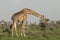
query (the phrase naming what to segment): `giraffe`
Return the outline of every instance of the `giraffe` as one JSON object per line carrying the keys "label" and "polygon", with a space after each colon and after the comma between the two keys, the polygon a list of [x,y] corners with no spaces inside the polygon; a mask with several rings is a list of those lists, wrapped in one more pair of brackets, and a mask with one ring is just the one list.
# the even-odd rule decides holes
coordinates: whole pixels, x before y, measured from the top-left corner
{"label": "giraffe", "polygon": [[43,16],[32,10],[28,8],[23,8],[21,11],[17,12],[14,14],[13,14],[11,18],[13,23],[12,24],[12,38],[13,36],[13,31],[15,31],[17,38],[18,36],[16,26],[17,21],[22,21],[22,27],[21,32],[21,36],[24,35],[25,37],[25,29],[26,25],[25,27],[27,19],[29,14],[33,15],[39,18],[42,22],[46,23],[46,21],[44,17],[45,16]]}

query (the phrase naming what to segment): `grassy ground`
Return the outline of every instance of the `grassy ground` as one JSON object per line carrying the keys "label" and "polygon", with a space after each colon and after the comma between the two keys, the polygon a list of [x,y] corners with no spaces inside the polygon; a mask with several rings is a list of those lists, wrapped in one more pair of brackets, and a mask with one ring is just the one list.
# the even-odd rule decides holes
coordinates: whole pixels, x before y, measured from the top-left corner
{"label": "grassy ground", "polygon": [[8,33],[4,32],[3,34],[1,27],[0,30],[0,40],[60,40],[60,28],[55,29],[51,31],[52,30],[47,29],[42,31],[41,32],[40,27],[37,27],[35,26],[29,29],[28,30],[26,34],[26,37],[20,36],[20,28],[18,28],[18,30],[19,38],[15,36],[15,33],[13,38],[12,38],[8,36]]}

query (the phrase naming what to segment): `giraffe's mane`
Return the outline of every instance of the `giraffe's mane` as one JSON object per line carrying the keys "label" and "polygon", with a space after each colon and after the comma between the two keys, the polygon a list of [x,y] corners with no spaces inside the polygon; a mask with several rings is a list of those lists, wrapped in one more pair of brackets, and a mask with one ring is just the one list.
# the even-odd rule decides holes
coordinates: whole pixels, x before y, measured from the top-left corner
{"label": "giraffe's mane", "polygon": [[24,12],[22,11],[24,10],[22,10],[17,12],[13,15],[18,15]]}

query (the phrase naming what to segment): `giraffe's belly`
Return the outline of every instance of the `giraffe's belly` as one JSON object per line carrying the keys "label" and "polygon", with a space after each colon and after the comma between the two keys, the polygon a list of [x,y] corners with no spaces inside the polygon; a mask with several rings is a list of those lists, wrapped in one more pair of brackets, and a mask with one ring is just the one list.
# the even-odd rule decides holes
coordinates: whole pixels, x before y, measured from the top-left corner
{"label": "giraffe's belly", "polygon": [[24,18],[19,18],[18,22],[19,21],[23,21]]}

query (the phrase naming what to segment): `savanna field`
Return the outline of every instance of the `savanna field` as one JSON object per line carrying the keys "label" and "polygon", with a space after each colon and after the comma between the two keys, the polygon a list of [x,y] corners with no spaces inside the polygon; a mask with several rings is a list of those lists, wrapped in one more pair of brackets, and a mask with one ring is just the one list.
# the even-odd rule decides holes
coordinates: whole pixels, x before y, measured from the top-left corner
{"label": "savanna field", "polygon": [[0,40],[60,40],[60,0],[26,0],[28,1],[24,0],[0,0]]}
{"label": "savanna field", "polygon": [[51,24],[53,25],[47,26],[44,30],[44,27],[40,27],[40,25],[31,24],[27,26],[26,27],[26,37],[20,35],[21,26],[17,26],[17,30],[18,30],[19,37],[16,37],[15,33],[13,38],[11,38],[8,33],[9,32],[1,32],[3,31],[2,26],[1,24],[0,27],[0,40],[60,40],[60,25],[56,24]]}

